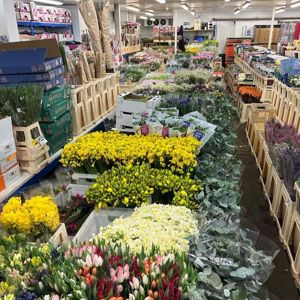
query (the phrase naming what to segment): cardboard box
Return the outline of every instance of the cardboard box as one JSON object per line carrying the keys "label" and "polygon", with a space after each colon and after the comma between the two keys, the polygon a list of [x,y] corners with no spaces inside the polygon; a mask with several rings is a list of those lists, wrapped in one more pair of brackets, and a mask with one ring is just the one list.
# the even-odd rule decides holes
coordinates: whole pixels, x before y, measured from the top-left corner
{"label": "cardboard box", "polygon": [[7,188],[8,187],[12,184],[18,179],[19,179],[21,175],[20,172],[19,165],[17,164],[0,176],[0,192]]}
{"label": "cardboard box", "polygon": [[11,168],[18,163],[17,159],[17,155],[15,151],[14,153],[1,160],[0,161],[0,174],[2,174],[9,170]]}
{"label": "cardboard box", "polygon": [[64,66],[61,66],[61,67],[54,69],[44,73],[40,73],[22,74],[12,74],[0,75],[0,82],[3,83],[21,83],[46,81],[52,80],[61,75],[64,73]]}
{"label": "cardboard box", "polygon": [[0,145],[5,143],[6,142],[12,139],[14,139],[12,127],[12,124],[11,117],[5,117],[7,118],[0,119]]}
{"label": "cardboard box", "polygon": [[11,139],[6,142],[1,144],[0,145],[0,161],[11,155],[16,152],[16,148],[14,139]]}

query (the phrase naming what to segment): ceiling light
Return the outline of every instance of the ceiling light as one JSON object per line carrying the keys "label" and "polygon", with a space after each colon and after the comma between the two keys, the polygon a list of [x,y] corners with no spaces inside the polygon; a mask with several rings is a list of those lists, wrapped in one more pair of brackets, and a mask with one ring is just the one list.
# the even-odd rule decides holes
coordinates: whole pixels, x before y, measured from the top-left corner
{"label": "ceiling light", "polygon": [[300,1],[296,2],[295,2],[290,5],[291,8],[295,8],[300,6]]}
{"label": "ceiling light", "polygon": [[195,15],[195,11],[192,10],[190,11],[192,15]]}
{"label": "ceiling light", "polygon": [[138,18],[145,20],[149,19],[145,16],[141,16]]}
{"label": "ceiling light", "polygon": [[125,6],[127,7],[127,9],[134,11],[139,12],[140,10],[138,7],[130,5]]}
{"label": "ceiling light", "polygon": [[150,18],[150,20],[154,22],[156,19],[154,18]]}
{"label": "ceiling light", "polygon": [[248,8],[251,4],[251,1],[245,1],[242,5],[242,7],[240,8],[244,9]]}
{"label": "ceiling light", "polygon": [[238,8],[234,10],[234,15],[236,15],[240,13],[240,8],[239,10]]}
{"label": "ceiling light", "polygon": [[181,6],[183,9],[188,10],[189,10],[189,6],[185,3],[182,3]]}
{"label": "ceiling light", "polygon": [[63,5],[63,2],[59,1],[49,0],[35,0],[35,2],[48,4],[57,5]]}
{"label": "ceiling light", "polygon": [[165,4],[166,2],[166,0],[156,0],[157,2],[161,4]]}
{"label": "ceiling light", "polygon": [[155,16],[154,15],[152,12],[148,11],[147,11],[146,10],[145,15],[153,17],[151,16]]}
{"label": "ceiling light", "polygon": [[284,7],[280,7],[275,10],[275,14],[280,13],[285,11],[287,9]]}
{"label": "ceiling light", "polygon": [[230,0],[225,0],[225,2],[230,2]]}

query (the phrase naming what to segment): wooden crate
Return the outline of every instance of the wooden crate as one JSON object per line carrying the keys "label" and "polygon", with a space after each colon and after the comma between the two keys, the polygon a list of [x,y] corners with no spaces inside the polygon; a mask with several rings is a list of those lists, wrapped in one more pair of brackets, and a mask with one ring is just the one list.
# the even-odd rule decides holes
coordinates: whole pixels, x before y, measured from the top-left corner
{"label": "wooden crate", "polygon": [[265,141],[264,137],[264,133],[260,132],[259,131],[258,137],[260,141],[259,145],[260,145],[258,152],[257,160],[257,164],[261,175],[262,177],[263,167],[265,163],[266,157],[268,154],[269,156],[268,151],[268,147]]}
{"label": "wooden crate", "polygon": [[253,154],[255,157],[257,161],[259,153],[261,147],[263,146],[264,140],[264,134],[265,128],[265,124],[261,123],[255,123],[254,126],[254,134],[252,148]]}
{"label": "wooden crate", "polygon": [[300,187],[296,181],[295,185],[296,197],[296,207],[299,213],[300,211]]}
{"label": "wooden crate", "polygon": [[287,251],[291,266],[291,271],[294,278],[298,287],[299,287],[300,279],[300,217],[299,213],[295,207],[294,208],[293,213],[289,223],[290,223],[290,225],[286,236],[286,240],[284,243],[285,246]]}
{"label": "wooden crate", "polygon": [[262,166],[262,170],[260,178],[263,188],[266,194],[266,190],[265,187],[267,183],[270,179],[269,179],[271,175],[272,171],[272,167],[273,167],[272,161],[268,153],[269,152],[265,152],[265,160],[263,162]]}
{"label": "wooden crate", "polygon": [[272,203],[271,212],[272,210],[272,216],[274,217],[276,224],[278,228],[280,240],[284,243],[288,242],[287,241],[287,236],[291,224],[291,220],[295,206],[295,202],[292,201],[288,192],[284,184],[285,183],[282,183],[281,188],[276,197]]}
{"label": "wooden crate", "polygon": [[264,188],[267,199],[269,204],[270,209],[270,213],[273,217],[275,214],[273,208],[274,201],[275,203],[280,192],[282,187],[283,182],[280,178],[272,162],[271,161],[272,166],[267,175],[266,182]]}
{"label": "wooden crate", "polygon": [[246,123],[248,119],[250,110],[251,110],[251,104],[247,104],[242,101],[242,97],[240,95],[238,98],[238,110],[240,118],[240,123]]}
{"label": "wooden crate", "polygon": [[78,86],[73,89],[71,89],[72,109],[72,115],[73,135],[75,136],[81,134],[85,129],[89,123],[88,121],[87,110],[86,111],[87,104],[86,106],[84,99],[85,101],[86,92],[85,94],[84,86]]}
{"label": "wooden crate", "polygon": [[25,171],[31,174],[35,174],[39,172],[39,170],[48,164],[49,160],[49,151],[48,149],[41,153],[39,157],[33,160],[19,160],[19,165],[21,170]]}
{"label": "wooden crate", "polygon": [[[16,145],[17,152],[17,156],[18,160],[26,161],[27,160],[35,160],[39,158],[41,154],[49,151],[49,148],[47,144],[40,144],[37,140],[38,138],[43,136],[39,123],[35,121],[35,123],[29,126],[25,127],[21,127],[13,126],[13,132]],[[33,141],[37,141],[36,142],[33,143]]]}
{"label": "wooden crate", "polygon": [[61,223],[58,229],[57,230],[50,239],[49,242],[53,244],[54,246],[67,245],[69,244],[69,238],[67,232],[66,227],[64,223]]}

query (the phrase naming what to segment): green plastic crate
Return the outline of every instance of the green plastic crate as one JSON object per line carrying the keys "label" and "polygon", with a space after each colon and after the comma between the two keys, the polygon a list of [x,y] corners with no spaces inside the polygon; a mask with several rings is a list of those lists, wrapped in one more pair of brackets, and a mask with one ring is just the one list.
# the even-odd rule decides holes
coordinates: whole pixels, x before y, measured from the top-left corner
{"label": "green plastic crate", "polygon": [[48,142],[50,154],[54,154],[55,153],[59,150],[63,148],[66,144],[70,142],[70,140],[72,137],[72,124],[70,123],[64,127],[59,129],[55,134],[51,135],[45,135],[45,137]]}
{"label": "green plastic crate", "polygon": [[61,129],[67,126],[67,124],[70,124],[71,122],[71,112],[68,112],[66,113],[54,122],[50,123],[46,123],[40,122],[40,126],[43,133],[47,136],[57,134]]}
{"label": "green plastic crate", "polygon": [[54,105],[51,106],[45,109],[43,108],[40,115],[39,121],[42,122],[54,122],[59,119],[62,115],[71,110],[71,100],[70,98],[66,98],[61,100]]}
{"label": "green plastic crate", "polygon": [[56,104],[58,102],[66,98],[69,98],[70,96],[70,88],[68,85],[64,85],[66,86],[56,87],[48,91],[44,92],[42,103],[42,107],[45,109]]}

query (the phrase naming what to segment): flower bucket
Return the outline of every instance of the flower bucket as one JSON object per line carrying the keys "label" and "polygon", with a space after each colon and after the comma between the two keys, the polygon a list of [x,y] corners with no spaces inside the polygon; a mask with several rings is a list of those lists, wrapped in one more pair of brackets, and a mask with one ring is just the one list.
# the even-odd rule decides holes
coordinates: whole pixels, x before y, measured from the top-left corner
{"label": "flower bucket", "polygon": [[74,238],[74,241],[77,241],[82,242],[90,240],[93,236],[98,234],[99,233],[99,229],[100,227],[104,227],[110,224],[117,218],[122,217],[120,216],[126,217],[130,216],[132,214],[133,210],[134,209],[120,208],[109,208],[105,209],[102,209],[98,211],[93,211],[84,223],[80,229],[77,233]]}

